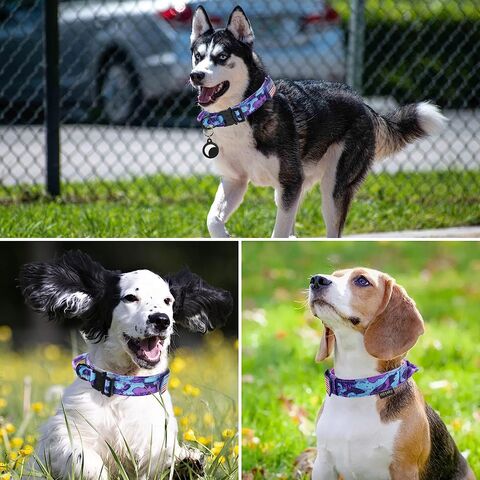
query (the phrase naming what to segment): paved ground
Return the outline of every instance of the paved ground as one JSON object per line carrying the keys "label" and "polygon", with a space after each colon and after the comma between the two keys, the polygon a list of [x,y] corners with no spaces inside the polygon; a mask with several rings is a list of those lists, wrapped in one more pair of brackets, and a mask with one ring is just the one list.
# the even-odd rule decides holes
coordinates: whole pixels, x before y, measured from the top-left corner
{"label": "paved ground", "polygon": [[387,232],[362,234],[347,236],[344,238],[355,239],[366,239],[370,240],[378,238],[379,239],[386,239],[384,238],[392,239],[421,238],[425,239],[448,238],[480,238],[480,226],[472,226],[470,227],[456,227],[440,229],[422,230],[410,230],[395,232]]}
{"label": "paved ground", "polygon": [[[126,179],[135,176],[158,173],[175,174],[181,176],[214,172],[213,161],[204,158],[201,153],[204,137],[199,129],[172,129],[86,125],[68,125],[61,128],[62,156],[62,176],[64,180],[115,179]],[[445,170],[455,168],[472,170],[480,168],[480,111],[465,111],[445,111],[450,121],[448,129],[435,139],[429,139],[408,147],[404,152],[375,166],[374,170],[394,173],[400,170],[411,171]],[[44,141],[45,134],[43,126],[0,126],[0,184],[7,185],[42,182],[45,176]]]}

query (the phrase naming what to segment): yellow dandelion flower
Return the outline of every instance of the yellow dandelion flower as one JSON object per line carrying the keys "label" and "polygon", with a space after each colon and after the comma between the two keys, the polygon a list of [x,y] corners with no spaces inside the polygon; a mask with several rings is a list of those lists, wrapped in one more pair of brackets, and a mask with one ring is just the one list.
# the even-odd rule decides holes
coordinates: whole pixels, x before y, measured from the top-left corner
{"label": "yellow dandelion flower", "polygon": [[61,351],[58,345],[50,344],[44,347],[44,355],[47,360],[51,361],[55,361],[59,359],[61,355]]}
{"label": "yellow dandelion flower", "polygon": [[201,391],[199,388],[194,386],[190,384],[186,384],[183,389],[184,394],[188,396],[197,397],[200,395]]}
{"label": "yellow dandelion flower", "polygon": [[44,409],[44,404],[41,402],[35,402],[31,404],[31,410],[35,413],[41,413]]}
{"label": "yellow dandelion flower", "polygon": [[222,431],[222,436],[224,439],[231,438],[233,437],[235,433],[233,429],[226,429]]}
{"label": "yellow dandelion flower", "polygon": [[173,373],[177,374],[184,370],[186,366],[186,362],[183,358],[176,356],[171,363],[170,368]]}
{"label": "yellow dandelion flower", "polygon": [[233,452],[235,456],[238,456],[239,454],[239,446],[237,445],[235,445],[233,449]]}
{"label": "yellow dandelion flower", "polygon": [[188,416],[183,416],[185,417],[181,417],[179,420],[180,425],[184,428],[188,426],[189,426],[190,421]]}
{"label": "yellow dandelion flower", "polygon": [[180,407],[176,406],[174,406],[174,414],[175,416],[179,416],[182,415],[183,411],[184,410]]}
{"label": "yellow dandelion flower", "polygon": [[254,432],[254,430],[253,429],[244,427],[243,429],[242,427],[242,435],[245,436],[253,436]]}
{"label": "yellow dandelion flower", "polygon": [[10,460],[15,461],[18,457],[18,453],[14,451],[11,451],[9,454],[9,456]]}
{"label": "yellow dandelion flower", "polygon": [[201,444],[206,446],[210,445],[212,441],[212,437],[210,436],[207,437],[201,436],[199,437],[198,437],[197,441]]}
{"label": "yellow dandelion flower", "polygon": [[8,434],[12,434],[16,431],[16,427],[12,424],[11,423],[7,423],[5,426],[5,429]]}
{"label": "yellow dandelion flower", "polygon": [[185,441],[195,441],[196,439],[194,431],[191,428],[184,433],[183,437]]}
{"label": "yellow dandelion flower", "polygon": [[219,456],[218,458],[218,462],[222,464],[225,463],[226,459],[225,456],[221,455],[223,456]]}
{"label": "yellow dandelion flower", "polygon": [[222,450],[224,445],[224,443],[222,442],[214,442],[214,446],[212,447],[211,451],[214,456],[218,456]]}
{"label": "yellow dandelion flower", "polygon": [[212,426],[214,423],[214,419],[213,415],[209,412],[208,412],[204,414],[203,419],[204,422],[206,426]]}
{"label": "yellow dandelion flower", "polygon": [[19,449],[23,444],[24,442],[23,438],[19,437],[15,437],[10,440],[11,447],[15,449]]}
{"label": "yellow dandelion flower", "polygon": [[19,451],[20,455],[24,456],[28,456],[32,454],[34,450],[34,447],[30,445],[27,444]]}
{"label": "yellow dandelion flower", "polygon": [[5,473],[1,475],[0,476],[0,480],[10,480],[11,478],[11,474],[9,473]]}
{"label": "yellow dandelion flower", "polygon": [[9,464],[5,463],[0,462],[0,474],[2,473],[6,473],[7,467],[8,469],[8,465]]}
{"label": "yellow dandelion flower", "polygon": [[1,325],[0,328],[0,342],[8,342],[11,340],[12,336],[12,330],[9,326],[5,325]]}
{"label": "yellow dandelion flower", "polygon": [[169,380],[169,387],[170,389],[174,389],[178,388],[181,384],[181,382],[178,377],[174,376],[171,376]]}

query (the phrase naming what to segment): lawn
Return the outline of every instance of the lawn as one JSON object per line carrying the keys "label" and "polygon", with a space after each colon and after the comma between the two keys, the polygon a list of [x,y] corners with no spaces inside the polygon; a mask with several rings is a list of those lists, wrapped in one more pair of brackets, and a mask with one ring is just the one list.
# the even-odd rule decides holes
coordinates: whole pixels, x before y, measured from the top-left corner
{"label": "lawn", "polygon": [[[4,199],[0,199],[0,237],[207,237],[206,217],[217,187],[217,181],[214,177],[191,178],[178,178],[158,176],[127,182],[111,183],[97,182],[64,186],[62,198],[54,200],[47,198],[40,187],[29,188],[15,187],[3,191]],[[480,225],[480,172],[433,172],[429,173],[409,173],[370,175],[354,200],[347,222],[344,234],[470,225]],[[265,238],[271,235],[275,217],[272,189],[250,187],[244,202],[227,225],[233,236]],[[297,218],[296,230],[299,237],[321,237],[326,234],[321,213],[321,198],[319,188],[315,188],[307,197]]]}
{"label": "lawn", "polygon": [[[180,427],[179,440],[204,450],[207,457],[207,479],[232,480],[238,478],[238,450],[236,433],[238,425],[237,400],[237,345],[224,338],[220,332],[205,337],[205,344],[199,349],[180,348],[176,352],[170,365],[171,373],[169,388],[173,398],[174,410]],[[0,424],[0,480],[21,479],[24,460],[31,454],[38,438],[38,428],[56,409],[59,403],[58,390],[74,381],[74,374],[70,365],[72,354],[56,345],[44,345],[29,351],[13,351],[9,346],[11,331],[7,326],[0,326]]]}
{"label": "lawn", "polygon": [[294,459],[304,448],[315,445],[314,421],[325,394],[323,371],[333,363],[316,364],[314,360],[321,333],[320,323],[306,310],[305,299],[309,276],[315,273],[328,273],[336,269],[361,265],[385,271],[394,276],[416,301],[426,323],[426,331],[407,357],[422,369],[414,377],[429,404],[438,411],[477,475],[480,474],[480,330],[478,319],[480,299],[480,284],[476,280],[480,274],[480,243],[476,242],[243,242],[243,386],[242,421],[243,443],[242,470],[252,474],[245,478],[291,478]]}

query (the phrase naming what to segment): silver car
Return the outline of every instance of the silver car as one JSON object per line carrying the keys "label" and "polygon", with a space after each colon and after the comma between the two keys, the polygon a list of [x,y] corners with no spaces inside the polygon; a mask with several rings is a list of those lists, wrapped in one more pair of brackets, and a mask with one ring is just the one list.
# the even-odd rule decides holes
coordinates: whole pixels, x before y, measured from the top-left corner
{"label": "silver car", "polygon": [[[107,123],[121,124],[132,120],[151,99],[164,101],[170,98],[178,102],[181,96],[192,99],[194,93],[188,86],[190,63],[189,40],[192,14],[197,5],[203,3],[210,15],[214,26],[223,26],[238,0],[173,1],[169,0],[60,0],[59,9],[60,53],[60,78],[63,110],[96,107]],[[345,75],[345,56],[344,35],[338,14],[327,4],[321,1],[294,1],[242,0],[241,4],[251,20],[256,36],[256,48],[273,78],[343,80]],[[42,0],[0,0],[0,98],[9,102],[42,102],[43,94],[42,25]]]}

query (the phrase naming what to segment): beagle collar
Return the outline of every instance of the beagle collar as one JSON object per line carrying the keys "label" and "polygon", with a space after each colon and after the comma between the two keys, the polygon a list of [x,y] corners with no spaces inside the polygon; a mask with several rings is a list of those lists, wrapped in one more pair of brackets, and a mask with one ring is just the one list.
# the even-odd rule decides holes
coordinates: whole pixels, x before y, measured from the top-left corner
{"label": "beagle collar", "polygon": [[131,376],[121,375],[98,369],[91,363],[87,353],[75,357],[72,361],[72,365],[78,377],[83,380],[88,381],[95,390],[108,397],[113,395],[130,396],[144,396],[154,394],[159,392],[162,394],[166,391],[170,372],[168,368],[164,373],[148,376]]}
{"label": "beagle collar", "polygon": [[263,106],[263,104],[274,96],[276,89],[274,82],[268,75],[262,85],[257,91],[235,106],[219,112],[210,113],[204,110],[197,116],[197,120],[202,124],[203,128],[212,128],[229,126],[244,122],[247,117]]}
{"label": "beagle collar", "polygon": [[326,370],[325,377],[327,392],[329,396],[333,395],[345,397],[362,397],[374,395],[379,395],[380,399],[395,394],[395,388],[404,383],[419,369],[416,366],[405,359],[399,367],[376,376],[357,379],[341,379],[335,376],[334,369]]}

